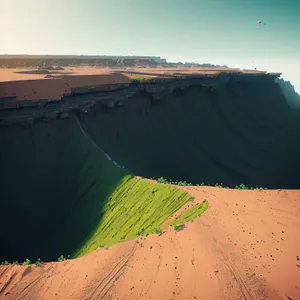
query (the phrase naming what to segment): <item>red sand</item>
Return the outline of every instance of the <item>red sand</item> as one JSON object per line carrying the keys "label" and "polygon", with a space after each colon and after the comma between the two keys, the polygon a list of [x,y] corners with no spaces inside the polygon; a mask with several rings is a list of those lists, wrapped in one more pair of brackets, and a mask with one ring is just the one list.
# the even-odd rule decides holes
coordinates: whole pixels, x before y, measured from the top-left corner
{"label": "red sand", "polygon": [[151,299],[155,300],[166,299],[180,300],[199,299],[207,300],[230,299],[287,299],[300,300],[300,270],[296,256],[300,254],[300,191],[277,190],[273,191],[255,191],[233,190],[205,187],[181,187],[195,197],[195,202],[202,202],[205,198],[209,203],[209,208],[203,215],[188,223],[181,232],[170,228],[161,235],[152,235],[116,245],[108,249],[99,249],[81,258],[59,263],[47,263],[40,266],[0,266],[0,299],[7,299],[117,299]]}
{"label": "red sand", "polygon": [[[182,73],[191,74],[195,73],[199,74],[208,73],[216,74],[222,72],[244,72],[259,73],[262,71],[250,70],[245,70],[222,68],[127,68],[112,69],[108,68],[99,68],[77,67],[65,67],[63,71],[55,70],[54,71],[48,70],[49,74],[55,76],[66,75],[70,76],[77,75],[93,75],[110,74],[114,72],[122,73],[123,72],[135,72],[144,73],[165,74]],[[18,69],[0,68],[0,82],[3,81],[29,80],[38,79],[43,79],[48,74],[30,74],[18,73],[20,72],[32,70],[33,69]]]}
{"label": "red sand", "polygon": [[[28,74],[20,73],[18,72],[31,71],[34,69],[16,69],[4,68],[0,68],[0,82],[3,81],[29,80],[38,79],[43,79],[48,74]],[[64,70],[53,70],[55,71],[48,70],[49,74],[53,74],[53,76],[57,76],[66,74],[67,75],[90,75],[105,74],[109,74],[113,72],[114,70],[106,68],[64,68]]]}
{"label": "red sand", "polygon": [[50,74],[30,74],[18,73],[21,71],[26,71],[26,69],[0,69],[0,98],[15,97],[15,100],[60,100],[62,96],[70,93],[70,89],[73,88],[114,84],[129,84],[132,78],[131,72],[138,72],[142,74],[146,77],[165,75],[171,76],[175,74],[186,75],[196,74],[217,75],[223,72],[229,72],[233,73],[237,72],[250,73],[263,73],[265,72],[250,70],[252,71],[233,69],[211,68],[131,68],[116,69],[102,68],[80,68],[66,68],[61,71],[48,71]]}
{"label": "red sand", "polygon": [[[62,96],[71,92],[71,88],[105,85],[110,84],[129,84],[131,80],[129,77],[119,73],[105,72],[98,74],[74,74],[70,75],[58,74],[53,75],[53,78],[44,78],[46,75],[26,74],[20,74],[24,76],[21,81],[19,74],[12,72],[5,72],[9,69],[0,69],[0,98],[11,97],[16,96],[16,100],[60,100]],[[39,76],[43,76],[40,78],[35,78]],[[5,78],[1,83],[1,79]]]}

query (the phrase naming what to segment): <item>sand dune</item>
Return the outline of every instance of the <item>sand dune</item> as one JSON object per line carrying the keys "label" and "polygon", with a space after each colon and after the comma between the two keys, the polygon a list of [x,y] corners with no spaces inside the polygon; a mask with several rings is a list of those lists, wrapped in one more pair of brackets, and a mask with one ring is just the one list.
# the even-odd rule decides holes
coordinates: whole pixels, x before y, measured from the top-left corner
{"label": "sand dune", "polygon": [[260,191],[234,190],[206,187],[181,187],[195,197],[195,204],[205,199],[209,202],[208,210],[192,222],[186,224],[185,228],[179,231],[169,228],[160,235],[151,235],[115,245],[108,249],[99,249],[81,258],[58,263],[47,263],[40,266],[0,266],[0,299],[157,299],[273,299],[300,299],[300,269],[296,256],[300,254],[299,226],[300,222],[300,191],[286,190]]}

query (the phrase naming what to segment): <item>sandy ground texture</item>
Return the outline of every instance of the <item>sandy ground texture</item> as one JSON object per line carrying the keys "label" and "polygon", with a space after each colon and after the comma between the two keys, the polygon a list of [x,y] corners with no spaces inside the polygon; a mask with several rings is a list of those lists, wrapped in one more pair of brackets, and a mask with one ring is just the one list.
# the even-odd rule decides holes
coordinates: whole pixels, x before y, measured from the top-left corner
{"label": "sandy ground texture", "polygon": [[124,73],[131,72],[159,74],[167,74],[171,75],[175,73],[198,74],[204,74],[208,73],[217,74],[221,72],[240,72],[242,71],[246,73],[260,73],[263,71],[253,70],[245,70],[222,68],[131,68],[127,67],[114,69],[108,68],[81,67],[80,67],[64,67],[64,70],[49,70],[44,74],[31,74],[21,73],[23,72],[35,70],[36,69],[22,69],[4,68],[0,68],[0,82],[7,81],[27,80],[42,79],[49,74],[58,77],[65,75],[71,76],[74,75],[95,75],[110,74],[114,72]]}
{"label": "sandy ground texture", "polygon": [[160,235],[151,235],[115,245],[108,249],[99,249],[81,258],[63,262],[46,263],[41,266],[17,266],[13,265],[0,267],[0,299],[125,299],[185,300],[194,299],[230,299],[234,300],[257,299],[289,299],[296,300],[300,299],[300,263],[296,258],[300,253],[300,191],[288,191],[284,190],[264,191],[232,190],[208,187],[181,187],[195,197],[194,203],[202,202],[205,198],[209,203],[209,209],[202,215],[186,225],[182,230],[176,231],[170,227]]}
{"label": "sandy ground texture", "polygon": [[226,69],[218,68],[122,68],[118,69],[102,68],[66,68],[62,70],[46,71],[48,74],[27,74],[21,72],[33,71],[29,69],[12,69],[0,68],[0,98],[6,99],[13,98],[20,101],[33,101],[46,100],[59,101],[65,95],[71,94],[71,89],[83,87],[92,87],[111,84],[109,85],[117,84],[126,85],[130,83],[136,73],[143,75],[145,77],[164,77],[198,75],[215,76],[221,73],[234,73],[239,72],[256,74],[257,73],[263,74],[266,72],[253,70]]}
{"label": "sandy ground texture", "polygon": [[[114,73],[109,71],[98,72],[98,74],[74,74],[70,75],[60,74],[56,74],[51,77],[45,78],[45,75],[35,74],[18,74],[14,77],[16,73],[12,73],[6,72],[7,69],[0,69],[0,92],[0,98],[15,97],[16,100],[35,100],[35,101],[47,99],[48,100],[55,100],[57,101],[61,99],[63,95],[68,95],[71,91],[72,88],[86,87],[90,87],[111,84],[129,84],[131,80],[129,77],[120,73]],[[1,72],[4,70],[4,76]],[[24,76],[22,79],[20,75]],[[7,77],[4,77],[6,73]]]}
{"label": "sandy ground texture", "polygon": [[209,74],[216,75],[221,73],[237,73],[235,72],[251,73],[255,74],[260,73],[267,73],[259,70],[245,70],[225,68],[167,68],[132,68],[128,67],[111,69],[111,68],[80,67],[65,67],[64,70],[52,70],[44,71],[48,73],[40,74],[31,74],[26,72],[35,70],[33,69],[20,69],[0,68],[0,82],[41,79],[54,77],[59,78],[63,76],[69,76],[92,75],[106,75],[114,73],[122,73],[126,74],[131,73],[150,74],[159,76],[160,75],[187,74],[185,75],[205,74]]}
{"label": "sandy ground texture", "polygon": [[92,75],[111,74],[114,70],[107,68],[82,68],[76,67],[72,68],[68,67],[69,68],[64,68],[64,70],[57,70],[51,71],[50,69],[47,73],[43,74],[31,74],[21,73],[23,72],[35,70],[36,69],[22,69],[4,68],[0,68],[0,82],[3,81],[7,81],[28,80],[41,79],[45,78],[45,76],[49,74],[54,76],[69,75]]}

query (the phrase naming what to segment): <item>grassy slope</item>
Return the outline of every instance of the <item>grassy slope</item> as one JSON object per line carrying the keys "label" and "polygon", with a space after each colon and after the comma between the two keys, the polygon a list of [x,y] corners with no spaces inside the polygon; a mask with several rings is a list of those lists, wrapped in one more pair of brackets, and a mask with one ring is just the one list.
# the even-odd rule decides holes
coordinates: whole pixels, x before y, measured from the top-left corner
{"label": "grassy slope", "polygon": [[[56,260],[61,254],[76,256],[86,253],[100,246],[112,244],[116,242],[134,237],[143,227],[145,232],[150,232],[190,198],[188,194],[176,189],[132,178],[122,170],[118,168],[99,151],[93,145],[82,133],[75,118],[71,115],[69,119],[47,123],[39,123],[31,128],[23,129],[18,127],[0,128],[0,175],[2,181],[0,203],[1,216],[0,221],[0,233],[1,237],[0,260],[23,260],[27,257],[34,261],[39,257],[43,260]],[[158,190],[152,194],[154,189]]]}
{"label": "grassy slope", "polygon": [[179,225],[190,221],[201,215],[208,207],[208,203],[209,202],[205,201],[203,203],[195,205],[195,206],[185,211],[179,216],[171,221],[163,225],[161,229],[164,229],[168,227],[169,226]]}
{"label": "grassy slope", "polygon": [[192,198],[189,195],[166,185],[159,185],[147,181],[126,176],[123,181],[106,202],[103,208],[101,221],[91,236],[83,244],[74,255],[79,256],[85,254],[93,250],[99,246],[110,246],[120,241],[124,241],[132,239],[139,235],[143,235],[153,233],[158,228],[160,224],[180,208],[184,204]]}

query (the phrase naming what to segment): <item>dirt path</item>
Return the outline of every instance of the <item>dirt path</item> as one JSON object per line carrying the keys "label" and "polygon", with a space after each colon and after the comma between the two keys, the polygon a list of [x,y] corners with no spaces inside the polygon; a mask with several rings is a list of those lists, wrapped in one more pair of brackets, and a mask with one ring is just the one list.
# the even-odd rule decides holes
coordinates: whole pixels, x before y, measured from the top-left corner
{"label": "dirt path", "polygon": [[300,299],[300,270],[296,256],[300,254],[300,191],[255,191],[233,190],[205,187],[180,187],[192,194],[197,202],[206,198],[210,205],[207,211],[192,222],[187,223],[185,228],[179,232],[170,227],[161,235],[152,235],[116,245],[107,250],[99,249],[81,258],[60,263],[48,263],[38,267],[34,265],[25,267],[17,266],[0,266],[0,299],[153,299],[157,300],[222,299],[244,300],[261,299],[289,299],[296,300]]}

